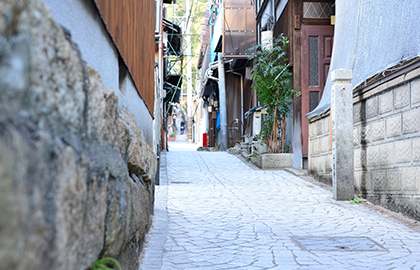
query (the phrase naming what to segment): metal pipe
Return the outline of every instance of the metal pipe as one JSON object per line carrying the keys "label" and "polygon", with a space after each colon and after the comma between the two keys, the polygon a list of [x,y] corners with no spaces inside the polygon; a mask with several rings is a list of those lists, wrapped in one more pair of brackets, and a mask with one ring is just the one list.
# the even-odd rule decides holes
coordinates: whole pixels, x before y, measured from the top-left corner
{"label": "metal pipe", "polygon": [[191,51],[191,22],[190,5],[190,1],[186,0],[186,29],[187,37],[186,35],[187,49],[186,48],[187,56],[187,124],[188,122],[187,127],[188,127],[187,132],[188,142],[191,143],[192,141],[192,115],[193,117],[192,111],[192,107],[193,103],[192,98],[192,74]]}
{"label": "metal pipe", "polygon": [[271,27],[272,29],[270,30],[274,31],[274,27],[276,22],[275,11],[275,0],[272,0],[271,4],[272,6],[272,23]]}
{"label": "metal pipe", "polygon": [[219,96],[220,108],[219,106],[220,114],[220,130],[221,134],[220,139],[220,147],[221,151],[226,151],[228,148],[228,144],[227,121],[227,112],[226,95],[225,72],[224,65],[223,56],[222,52],[218,54],[219,88]]}

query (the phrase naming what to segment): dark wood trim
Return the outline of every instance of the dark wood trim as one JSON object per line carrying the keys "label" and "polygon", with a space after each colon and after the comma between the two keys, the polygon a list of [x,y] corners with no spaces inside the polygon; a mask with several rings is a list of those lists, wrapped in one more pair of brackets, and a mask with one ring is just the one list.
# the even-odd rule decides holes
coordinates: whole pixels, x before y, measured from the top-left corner
{"label": "dark wood trim", "polygon": [[301,23],[305,25],[331,25],[331,19],[327,19],[321,18],[323,19],[313,18],[303,18],[303,15],[301,18]]}
{"label": "dark wood trim", "polygon": [[[353,97],[356,97],[370,91],[371,90],[398,77],[402,75],[404,75],[410,72],[415,69],[420,68],[420,59],[415,62],[397,71],[388,74],[384,77],[373,82],[373,83],[366,85],[368,86],[363,86],[364,82],[356,87],[353,93]],[[401,65],[399,65],[392,67],[395,68]],[[406,62],[414,61],[413,60],[413,59],[409,61]],[[383,72],[379,72],[378,74],[380,74]],[[370,78],[372,78],[376,76],[377,74],[376,75],[372,77]]]}
{"label": "dark wood trim", "polygon": [[[293,88],[295,92],[293,98],[293,114],[294,136],[294,140],[297,148],[300,147],[300,152],[302,149],[302,142],[303,140],[301,130],[302,122],[301,124],[302,114],[302,99],[301,95],[296,94],[301,92],[301,37],[301,29],[295,29],[292,24],[291,36],[291,54],[294,56],[291,59],[293,63]],[[294,15],[301,15],[303,11],[303,4],[301,0],[299,1],[289,1],[291,17],[294,19]]]}

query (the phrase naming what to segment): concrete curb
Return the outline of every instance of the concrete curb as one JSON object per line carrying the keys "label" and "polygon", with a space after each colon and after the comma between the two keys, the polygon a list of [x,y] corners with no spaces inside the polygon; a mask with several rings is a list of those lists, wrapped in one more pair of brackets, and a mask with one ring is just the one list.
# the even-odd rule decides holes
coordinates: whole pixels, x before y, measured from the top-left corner
{"label": "concrete curb", "polygon": [[167,196],[168,181],[166,157],[166,152],[161,152],[160,159],[160,181],[159,186],[155,186],[155,195],[154,214],[152,218],[152,224],[145,238],[144,244],[142,249],[142,253],[140,257],[140,265],[139,269],[157,270],[161,269],[165,243],[167,238],[168,228]]}

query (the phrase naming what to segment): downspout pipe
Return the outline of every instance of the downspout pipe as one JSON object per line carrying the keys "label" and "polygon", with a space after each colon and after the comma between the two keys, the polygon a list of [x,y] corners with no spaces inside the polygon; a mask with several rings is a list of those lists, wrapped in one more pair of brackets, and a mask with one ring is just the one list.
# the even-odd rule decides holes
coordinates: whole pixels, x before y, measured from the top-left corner
{"label": "downspout pipe", "polygon": [[276,23],[275,10],[275,0],[273,0],[271,1],[272,11],[272,23],[271,28],[270,30],[274,31],[274,27]]}

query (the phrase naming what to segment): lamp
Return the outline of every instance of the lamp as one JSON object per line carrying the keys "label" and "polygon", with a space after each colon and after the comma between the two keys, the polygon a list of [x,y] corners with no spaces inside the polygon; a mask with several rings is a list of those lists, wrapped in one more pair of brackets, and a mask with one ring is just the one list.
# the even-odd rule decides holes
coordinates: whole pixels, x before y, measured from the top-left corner
{"label": "lamp", "polygon": [[215,100],[214,100],[213,104],[214,102],[214,107],[217,108],[218,108],[218,102],[219,101]]}

